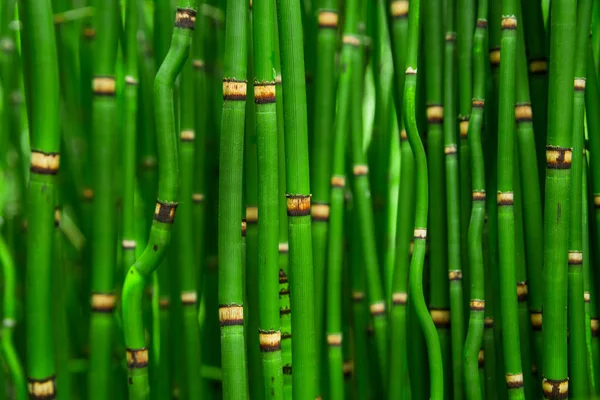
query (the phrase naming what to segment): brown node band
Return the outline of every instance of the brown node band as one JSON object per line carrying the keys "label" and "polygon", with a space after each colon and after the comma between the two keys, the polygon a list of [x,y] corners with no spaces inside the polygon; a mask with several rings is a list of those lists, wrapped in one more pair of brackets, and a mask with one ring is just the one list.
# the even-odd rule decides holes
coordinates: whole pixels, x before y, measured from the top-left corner
{"label": "brown node band", "polygon": [[484,328],[493,328],[494,325],[494,321],[492,317],[485,317],[484,320]]}
{"label": "brown node band", "polygon": [[334,11],[326,10],[321,10],[318,15],[318,24],[319,28],[326,29],[337,29],[338,23],[338,13]]}
{"label": "brown node band", "polygon": [[368,174],[369,170],[368,166],[364,164],[353,165],[353,172],[354,176],[364,176]]}
{"label": "brown node band", "polygon": [[280,254],[284,254],[289,252],[289,243],[287,242],[282,242],[278,244],[278,251]]}
{"label": "brown node band", "polygon": [[485,100],[483,99],[472,99],[472,107],[475,108],[483,109],[485,105]]}
{"label": "brown node band", "polygon": [[501,28],[503,30],[516,30],[517,26],[517,20],[515,16],[514,15],[512,16],[506,16],[502,17]]}
{"label": "brown node band", "polygon": [[529,65],[529,72],[534,75],[539,74],[543,74],[547,73],[548,69],[548,63],[546,59],[545,58],[541,58],[541,59],[530,60]]}
{"label": "brown node band", "polygon": [[345,176],[335,175],[331,178],[331,186],[333,187],[337,187],[341,188],[345,187]]}
{"label": "brown node band", "polygon": [[61,210],[59,206],[56,206],[54,212],[54,223],[55,227],[59,227],[60,226],[61,216]]}
{"label": "brown node band", "polygon": [[33,173],[48,175],[55,175],[58,173],[60,162],[60,154],[57,152],[46,153],[41,151],[32,150],[31,155],[30,171]]}
{"label": "brown node band", "polygon": [[454,144],[449,144],[451,145],[447,145],[444,147],[444,151],[445,155],[453,155],[457,154],[457,146]]}
{"label": "brown node band", "polygon": [[246,101],[247,85],[247,80],[240,80],[224,78],[223,81],[223,101]]}
{"label": "brown node band", "polygon": [[470,302],[470,310],[473,311],[479,311],[483,312],[485,309],[485,302],[484,300],[472,299]]}
{"label": "brown node band", "polygon": [[187,142],[191,142],[194,141],[195,137],[195,131],[193,130],[182,130],[180,134],[180,137],[181,141]]}
{"label": "brown node band", "polygon": [[400,139],[401,141],[405,141],[408,140],[407,133],[405,129],[401,129],[400,132]]}
{"label": "brown node band", "polygon": [[181,292],[180,295],[181,302],[183,306],[188,306],[195,305],[197,301],[197,292],[195,291],[184,291],[186,292]]}
{"label": "brown node band", "polygon": [[589,303],[591,299],[591,295],[590,292],[586,291],[585,293],[584,291],[584,301],[585,303]]}
{"label": "brown node band", "polygon": [[360,45],[360,39],[357,37],[353,35],[346,34],[344,35],[343,36],[343,43],[344,45],[348,45],[356,47],[359,47]]}
{"label": "brown node band", "polygon": [[547,145],[546,148],[546,161],[548,169],[571,169],[572,153],[572,149],[556,146]]}
{"label": "brown node band", "polygon": [[478,18],[476,27],[479,28],[483,29],[487,29],[488,23],[487,19],[479,19]]}
{"label": "brown node band", "polygon": [[423,228],[415,228],[414,231],[414,239],[417,240],[425,240],[427,236],[427,229]]}
{"label": "brown node band", "polygon": [[200,59],[195,59],[192,61],[192,65],[194,69],[196,69],[200,70],[204,69],[206,65],[204,60]]}
{"label": "brown node band", "polygon": [[583,253],[580,251],[569,251],[568,254],[568,265],[582,265],[583,261]]}
{"label": "brown node band", "polygon": [[310,215],[311,203],[311,195],[303,195],[299,194],[295,195],[290,194],[286,194],[287,204],[287,215],[291,217],[307,216]]}
{"label": "brown node band", "polygon": [[531,104],[529,103],[518,103],[516,104],[515,105],[515,119],[517,123],[531,122],[532,120],[532,111]]}
{"label": "brown node band", "polygon": [[289,285],[281,285],[285,288],[279,290],[279,297],[283,297],[291,295],[290,294]]}
{"label": "brown node band", "polygon": [[128,75],[124,78],[126,85],[133,86],[137,86],[138,84],[138,80],[132,76]]}
{"label": "brown node band", "polygon": [[200,203],[204,202],[205,198],[205,195],[202,193],[193,193],[192,196],[192,202],[195,203]]}
{"label": "brown node band", "polygon": [[283,364],[282,371],[285,376],[286,375],[292,375],[292,365],[288,364],[284,365]]}
{"label": "brown node band", "polygon": [[170,304],[170,299],[167,297],[161,297],[159,300],[159,308],[163,310],[167,310],[169,308]]}
{"label": "brown node band", "polygon": [[354,371],[354,365],[353,361],[347,361],[343,363],[343,370],[344,378],[347,380],[351,378],[352,378]]}
{"label": "brown node band", "polygon": [[254,98],[255,104],[271,104],[276,102],[276,86],[275,81],[269,82],[259,82],[254,81]]}
{"label": "brown node band", "polygon": [[94,38],[96,33],[95,29],[90,27],[87,27],[83,29],[83,34],[84,38],[89,39],[87,40],[92,39]]}
{"label": "brown node band", "polygon": [[243,305],[231,304],[229,305],[219,305],[219,319],[221,327],[241,325],[242,327],[244,324],[244,320]]}
{"label": "brown node band", "polygon": [[55,374],[47,378],[41,379],[28,378],[27,382],[28,389],[29,399],[43,400],[47,400],[54,399],[56,395],[56,385],[55,381],[56,379]]}
{"label": "brown node band", "polygon": [[365,293],[363,292],[352,292],[352,300],[355,302],[360,302],[364,300],[365,298]]}
{"label": "brown node band", "polygon": [[330,209],[330,205],[326,203],[312,203],[311,210],[311,216],[313,221],[317,221],[326,222],[329,220]]}
{"label": "brown node band", "polygon": [[383,302],[378,302],[372,303],[369,307],[371,315],[375,317],[376,316],[381,316],[385,315],[385,302],[381,301]]}
{"label": "brown node band", "polygon": [[148,367],[148,348],[133,349],[127,348],[126,353],[127,364],[129,369],[135,369],[144,368]]}
{"label": "brown node band", "polygon": [[591,333],[593,337],[596,337],[600,335],[600,320],[597,318],[592,318],[590,321]]}
{"label": "brown node band", "polygon": [[283,332],[281,335],[281,340],[287,340],[292,338],[292,334],[288,332]]}
{"label": "brown node band", "polygon": [[174,25],[178,28],[194,30],[194,26],[196,21],[196,11],[192,9],[184,8],[177,8],[175,21]]}
{"label": "brown node band", "polygon": [[247,232],[247,223],[245,219],[242,219],[241,224],[241,234],[242,236],[246,236]]}
{"label": "brown node band", "polygon": [[527,300],[528,292],[528,287],[526,282],[517,282],[517,298],[519,302],[523,302]]}
{"label": "brown node band", "polygon": [[279,272],[279,283],[282,284],[288,283],[288,279],[286,273],[282,270],[284,269],[280,269]]}
{"label": "brown node band", "polygon": [[449,281],[458,281],[462,280],[463,276],[462,270],[450,270],[448,273]]}
{"label": "brown node band", "polygon": [[246,221],[250,224],[254,224],[258,222],[258,207],[256,206],[247,206],[246,209]]}
{"label": "brown node band", "polygon": [[543,393],[545,398],[554,399],[568,399],[568,378],[563,380],[551,380],[544,377],[542,384]]}
{"label": "brown node band", "polygon": [[415,75],[417,74],[417,70],[416,68],[412,68],[410,65],[406,70],[405,74],[408,75]]}
{"label": "brown node band", "polygon": [[335,333],[331,334],[327,334],[327,342],[328,346],[333,347],[338,347],[342,345],[342,342],[343,338],[341,333]]}
{"label": "brown node band", "polygon": [[393,293],[392,296],[392,304],[395,305],[405,305],[407,302],[407,293],[403,292],[399,292],[397,293]]}
{"label": "brown node band", "polygon": [[532,312],[531,311],[530,316],[532,327],[533,331],[541,331],[542,329],[542,313],[540,312]]}
{"label": "brown node band", "polygon": [[483,368],[485,363],[485,359],[484,350],[482,349],[480,349],[478,355],[478,366],[479,368]]}
{"label": "brown node band", "polygon": [[92,91],[94,95],[101,96],[114,96],[116,87],[115,82],[115,78],[112,76],[97,76],[92,79]]}
{"label": "brown node band", "polygon": [[466,117],[462,117],[460,118],[459,127],[460,138],[463,139],[467,139],[468,137],[469,122],[469,118],[468,116]]}
{"label": "brown node band", "polygon": [[445,41],[450,42],[455,42],[456,40],[456,33],[454,32],[447,32],[445,35]]}
{"label": "brown node band", "polygon": [[261,352],[273,352],[281,350],[281,335],[280,331],[276,331],[272,330],[268,331],[264,331],[260,330],[259,333],[259,343]]}
{"label": "brown node band", "polygon": [[486,199],[486,192],[484,191],[473,191],[472,194],[472,201],[485,201]]}
{"label": "brown node band", "polygon": [[594,208],[600,208],[600,194],[594,194],[593,196]]}
{"label": "brown node band", "polygon": [[442,309],[430,308],[430,314],[435,326],[439,328],[446,328],[450,326],[450,311],[447,309]]}
{"label": "brown node band", "polygon": [[291,308],[287,307],[281,307],[279,313],[280,313],[280,317],[285,316],[291,314]]}
{"label": "brown node band", "polygon": [[390,11],[392,18],[397,19],[404,18],[408,17],[409,5],[408,1],[404,0],[396,0],[391,3],[390,7]]}
{"label": "brown node band", "polygon": [[494,48],[489,51],[489,55],[491,67],[493,68],[497,68],[500,64],[500,54],[501,56],[500,48]]}
{"label": "brown node band", "polygon": [[429,105],[426,110],[428,123],[433,124],[442,124],[443,122],[443,106],[439,105]]}
{"label": "brown node band", "polygon": [[522,388],[524,384],[523,380],[523,376],[522,372],[517,374],[505,374],[506,384],[509,390],[510,389],[515,389]]}
{"label": "brown node band", "polygon": [[514,203],[514,193],[512,192],[502,192],[498,191],[497,196],[497,205],[500,206],[512,206]]}
{"label": "brown node band", "polygon": [[150,169],[156,167],[157,163],[157,160],[155,156],[149,155],[148,156],[144,156],[141,163],[143,168]]}
{"label": "brown node band", "polygon": [[178,203],[165,203],[157,200],[156,207],[155,205],[154,220],[163,223],[167,223],[172,224],[174,221],[176,210]]}
{"label": "brown node band", "polygon": [[91,298],[91,308],[92,312],[99,313],[111,313],[114,311],[116,302],[116,296],[111,293],[101,293],[95,292],[97,293],[92,293]]}
{"label": "brown node band", "polygon": [[574,81],[574,90],[577,91],[584,92],[586,87],[586,79],[584,78],[575,78]]}

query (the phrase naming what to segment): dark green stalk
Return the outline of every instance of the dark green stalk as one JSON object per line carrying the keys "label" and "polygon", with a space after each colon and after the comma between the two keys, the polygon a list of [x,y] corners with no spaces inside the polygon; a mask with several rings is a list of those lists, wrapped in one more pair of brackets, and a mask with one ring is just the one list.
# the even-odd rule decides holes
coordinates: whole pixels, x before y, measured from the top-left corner
{"label": "dark green stalk", "polygon": [[304,59],[300,4],[299,0],[278,0],[277,5],[284,100],[285,140],[288,224],[290,244],[290,269],[291,291],[294,297],[294,311],[292,315],[292,325],[294,329],[294,339],[292,343],[294,362],[293,387],[293,397],[298,400],[313,399],[317,394],[317,386],[316,365],[318,361],[314,345],[316,338],[315,331],[314,284],[310,211],[310,196],[307,122]]}
{"label": "dark green stalk", "polygon": [[148,399],[150,393],[148,371],[148,351],[144,332],[141,306],[144,286],[147,280],[163,259],[171,237],[171,231],[177,205],[178,183],[178,169],[179,165],[175,125],[173,90],[175,80],[181,71],[188,55],[192,32],[196,17],[195,0],[181,0],[178,5],[171,46],[167,55],[157,74],[154,86],[154,92],[158,146],[160,154],[158,196],[148,242],[144,251],[128,272],[123,289],[123,316],[127,361],[129,372],[129,391],[130,399]]}
{"label": "dark green stalk", "polygon": [[254,99],[256,111],[256,121],[258,164],[258,209],[260,217],[259,222],[258,242],[259,322],[259,343],[262,356],[262,364],[266,398],[283,399],[283,385],[279,304],[279,275],[278,258],[279,206],[278,145],[277,128],[275,67],[274,58],[274,32],[272,25],[276,17],[275,2],[271,0],[257,0],[254,6]]}
{"label": "dark green stalk", "polygon": [[416,102],[417,74],[417,61],[419,49],[419,24],[420,0],[413,0],[409,14],[407,55],[406,60],[406,74],[404,92],[404,120],[407,131],[408,140],[415,157],[416,177],[416,206],[414,232],[414,246],[409,275],[410,295],[420,325],[426,340],[430,370],[431,399],[442,399],[444,394],[442,355],[438,336],[435,326],[426,306],[423,289],[423,271],[426,246],[428,209],[428,175],[427,160],[417,127]]}
{"label": "dark green stalk", "polygon": [[583,264],[582,213],[583,198],[582,188],[584,148],[584,127],[586,62],[593,2],[589,0],[581,0],[578,4],[576,39],[576,49],[574,53],[578,55],[575,65],[573,102],[572,147],[572,162],[570,190],[571,200],[570,217],[568,237],[568,303],[569,307],[568,316],[569,347],[568,351],[569,359],[569,378],[571,389],[570,393],[575,398],[584,398],[589,395],[589,384],[587,363],[581,361],[586,359],[585,318],[585,307],[583,299],[584,287],[582,265]]}
{"label": "dark green stalk", "polygon": [[153,28],[154,32],[153,51],[156,67],[160,66],[165,58],[170,48],[170,39],[172,35],[173,29],[171,22],[175,12],[174,5],[175,3],[171,0],[156,0],[154,3],[154,23]]}
{"label": "dark green stalk", "polygon": [[516,5],[514,0],[503,1],[502,10],[502,34],[500,60],[500,69],[498,137],[498,190],[497,194],[498,216],[500,287],[502,293],[500,305],[501,309],[504,353],[505,357],[505,374],[506,384],[509,390],[509,399],[524,399],[524,384],[521,363],[517,295],[516,291],[515,252],[514,184],[514,141],[515,125],[514,120],[516,55],[517,31]]}
{"label": "dark green stalk", "polygon": [[576,9],[574,3],[569,1],[554,0],[551,7],[550,67],[548,105],[548,125],[546,153],[546,189],[544,212],[545,231],[544,242],[544,283],[543,297],[544,313],[543,344],[544,348],[543,361],[543,391],[546,398],[553,399],[568,395],[567,305],[567,300],[568,244],[569,213],[564,210],[570,210],[570,177],[571,171],[573,115],[573,94],[574,61],[576,57],[582,55],[575,52],[575,37]]}
{"label": "dark green stalk", "polygon": [[479,364],[478,360],[483,337],[484,323],[485,300],[483,247],[482,238],[485,216],[485,202],[486,198],[485,183],[484,157],[481,139],[486,90],[486,55],[484,51],[487,46],[487,25],[488,5],[486,0],[481,0],[478,5],[477,22],[475,33],[473,53],[474,66],[473,95],[468,137],[471,152],[472,172],[472,204],[471,219],[468,233],[470,278],[470,314],[469,325],[465,345],[465,358],[464,362],[465,384],[467,391],[467,399],[481,399],[484,392],[480,386],[478,371]]}
{"label": "dark green stalk", "polygon": [[26,337],[26,358],[29,398],[52,398],[56,396],[52,328],[52,279],[54,215],[57,177],[59,166],[59,81],[56,45],[50,0],[44,1],[22,1],[20,9],[23,26],[22,37],[24,65],[35,66],[35,68],[25,68],[25,79],[29,106],[28,113],[31,136],[31,161],[28,197],[28,210],[27,261],[25,273]]}

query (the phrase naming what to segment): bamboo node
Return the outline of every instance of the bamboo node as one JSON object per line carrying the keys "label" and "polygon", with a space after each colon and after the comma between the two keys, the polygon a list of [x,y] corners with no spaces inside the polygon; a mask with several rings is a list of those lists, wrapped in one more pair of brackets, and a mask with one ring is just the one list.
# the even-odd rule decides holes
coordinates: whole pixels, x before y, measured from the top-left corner
{"label": "bamboo node", "polygon": [[205,195],[202,193],[193,193],[192,196],[192,202],[195,203],[200,203],[204,202],[205,198]]}
{"label": "bamboo node", "polygon": [[114,76],[97,76],[92,79],[92,90],[94,95],[101,96],[115,96],[115,80]]}
{"label": "bamboo node", "polygon": [[250,224],[254,224],[258,222],[258,207],[256,206],[247,206],[246,209],[246,221]]}
{"label": "bamboo node", "polygon": [[311,201],[311,195],[291,194],[286,194],[287,204],[287,215],[291,217],[307,216],[310,215]]}
{"label": "bamboo node", "polygon": [[545,398],[556,399],[568,399],[568,378],[561,380],[551,380],[544,377],[542,385],[544,396]]}
{"label": "bamboo node", "polygon": [[123,239],[121,245],[122,243],[122,248],[125,250],[132,250],[136,248],[136,242],[135,240],[131,240]]}
{"label": "bamboo node", "polygon": [[41,151],[33,150],[32,149],[31,156],[30,172],[47,175],[55,175],[58,173],[60,162],[60,155],[58,152],[54,153],[55,152],[46,153]]}
{"label": "bamboo node", "polygon": [[484,349],[480,349],[478,355],[478,366],[479,368],[483,368],[485,363]]}
{"label": "bamboo node", "polygon": [[439,105],[429,105],[426,110],[428,123],[433,124],[439,124],[443,123],[443,106]]}
{"label": "bamboo node", "polygon": [[417,68],[412,68],[410,65],[406,70],[405,74],[408,75],[416,75],[417,73]]}
{"label": "bamboo node", "polygon": [[343,37],[343,44],[348,45],[355,47],[359,47],[360,45],[360,39],[356,36],[348,34],[344,34]]}
{"label": "bamboo node", "polygon": [[501,28],[503,30],[516,30],[517,26],[517,21],[516,16],[512,15],[510,16],[504,16],[502,17]]}
{"label": "bamboo node", "polygon": [[583,253],[580,251],[569,251],[568,254],[568,265],[582,265],[583,263]]}
{"label": "bamboo node", "polygon": [[484,328],[493,328],[494,324],[494,319],[491,317],[485,317],[484,320]]}
{"label": "bamboo node", "polygon": [[473,191],[472,194],[472,200],[473,202],[480,201],[485,201],[486,199],[486,194],[485,190],[481,191]]}
{"label": "bamboo node", "polygon": [[600,208],[600,194],[594,194],[593,196],[594,208]]}
{"label": "bamboo node", "polygon": [[450,42],[455,42],[456,40],[456,33],[454,32],[447,32],[445,35],[445,41]]}
{"label": "bamboo node", "polygon": [[514,203],[514,193],[512,192],[502,192],[498,191],[497,194],[497,205],[500,206],[512,206]]}
{"label": "bamboo node", "polygon": [[54,212],[54,223],[55,227],[59,227],[60,226],[61,218],[61,210],[60,206],[56,206]]}
{"label": "bamboo node", "polygon": [[505,374],[506,384],[509,390],[510,389],[515,389],[523,387],[524,382],[523,381],[523,377],[522,373],[518,373],[516,374]]}
{"label": "bamboo node", "polygon": [[346,380],[351,379],[354,373],[354,362],[351,360],[343,363],[343,371],[344,377]]}
{"label": "bamboo node", "polygon": [[342,188],[345,187],[345,177],[340,175],[333,175],[331,179],[331,186],[334,187]]}
{"label": "bamboo node", "polygon": [[590,321],[591,330],[592,336],[596,337],[599,336],[600,332],[600,320],[597,318],[592,318]]}
{"label": "bamboo node", "polygon": [[352,300],[355,302],[359,302],[363,301],[365,297],[365,293],[363,292],[358,291],[356,292],[352,292]]}
{"label": "bamboo node", "polygon": [[369,306],[370,312],[372,316],[381,316],[385,314],[385,302],[381,301],[382,302],[377,302],[373,303]]}
{"label": "bamboo node", "polygon": [[3,52],[8,53],[12,52],[15,48],[15,46],[13,40],[9,38],[5,38],[1,40],[0,41],[0,48]]}
{"label": "bamboo node", "polygon": [[241,234],[244,238],[246,236],[247,232],[247,223],[246,219],[242,219],[241,224]]}
{"label": "bamboo node", "polygon": [[220,326],[222,327],[240,325],[244,326],[244,322],[243,305],[231,304],[229,305],[219,305],[219,316]]}
{"label": "bamboo node", "polygon": [[116,302],[116,296],[111,293],[103,293],[95,292],[97,293],[92,293],[91,298],[91,308],[92,312],[99,313],[112,313],[114,310]]}
{"label": "bamboo node", "polygon": [[126,85],[135,86],[139,85],[138,84],[138,80],[135,77],[128,75],[124,78]]}
{"label": "bamboo node", "polygon": [[277,74],[275,78],[275,81],[276,85],[281,85],[282,81],[282,77],[281,74]]}
{"label": "bamboo node", "polygon": [[528,292],[528,287],[526,282],[517,282],[517,298],[519,302],[523,302],[527,300]]}
{"label": "bamboo node", "polygon": [[515,118],[517,123],[527,122],[531,122],[532,120],[532,113],[531,104],[529,103],[519,103],[515,104]]}
{"label": "bamboo node", "polygon": [[473,98],[472,101],[472,108],[474,108],[483,109],[485,105],[485,99],[477,99]]}
{"label": "bamboo node", "polygon": [[487,29],[488,23],[487,19],[483,19],[481,18],[477,20],[477,24],[476,27],[482,29]]}
{"label": "bamboo node", "polygon": [[159,201],[158,199],[155,207],[154,220],[159,221],[157,222],[172,224],[174,221],[176,210],[178,203],[174,202],[175,203],[168,203]]}
{"label": "bamboo node", "polygon": [[154,168],[157,164],[157,160],[155,156],[149,155],[148,156],[144,156],[142,159],[142,167],[148,169]]}
{"label": "bamboo node", "polygon": [[490,61],[492,69],[493,68],[497,68],[500,64],[500,54],[501,56],[500,48],[493,48],[495,49],[490,49],[489,54]]}
{"label": "bamboo node", "polygon": [[137,369],[144,368],[148,367],[148,348],[133,349],[127,348],[126,353],[127,364],[129,369]]}
{"label": "bamboo node", "polygon": [[425,240],[427,236],[427,229],[423,228],[418,228],[414,229],[414,239],[417,240]]}
{"label": "bamboo node", "polygon": [[329,220],[330,210],[330,205],[326,203],[312,203],[311,210],[311,217],[313,221],[317,221],[326,222]]}
{"label": "bamboo node", "polygon": [[290,364],[286,364],[282,366],[282,371],[284,375],[292,375],[292,365]]}
{"label": "bamboo node", "polygon": [[364,164],[353,165],[353,172],[354,176],[363,176],[368,174],[369,170],[369,169],[368,165]]}
{"label": "bamboo node", "polygon": [[572,149],[557,146],[548,145],[546,148],[546,160],[548,169],[571,169],[572,153]]}
{"label": "bamboo node", "polygon": [[585,291],[587,292],[584,292],[584,301],[585,303],[589,303],[591,299],[591,296],[589,291]]}
{"label": "bamboo node", "polygon": [[330,333],[332,334],[327,334],[327,342],[328,346],[333,347],[338,347],[342,345],[342,342],[343,338],[341,333]]}
{"label": "bamboo node", "polygon": [[255,104],[270,104],[276,102],[276,85],[275,81],[269,82],[260,82],[254,81],[254,98]]}
{"label": "bamboo node", "polygon": [[178,7],[176,11],[176,16],[174,26],[178,28],[194,30],[194,26],[196,21],[196,12],[194,9],[184,8],[180,8]]}
{"label": "bamboo node", "polygon": [[338,21],[338,14],[336,11],[326,10],[321,10],[318,15],[318,24],[319,28],[328,29],[337,29]]}
{"label": "bamboo node", "polygon": [[246,101],[247,85],[247,80],[240,80],[224,78],[223,81],[223,101]]}
{"label": "bamboo node", "polygon": [[201,59],[195,59],[192,61],[192,65],[194,69],[203,70],[205,67],[205,61]]}
{"label": "bamboo node", "polygon": [[83,35],[86,39],[90,40],[94,38],[96,33],[94,28],[88,27],[87,27],[83,29]]}
{"label": "bamboo node", "polygon": [[287,242],[282,242],[278,244],[278,250],[280,254],[284,254],[289,252],[289,243]]}
{"label": "bamboo node", "polygon": [[586,87],[586,78],[582,78],[580,77],[574,79],[574,90],[577,91],[584,92]]}
{"label": "bamboo node", "polygon": [[541,58],[541,59],[530,60],[529,65],[529,72],[534,75],[539,74],[545,74],[548,70],[548,64],[546,59],[545,58]]}
{"label": "bamboo node", "polygon": [[183,306],[194,305],[196,304],[197,300],[197,292],[195,291],[183,291],[185,292],[181,292],[180,296],[181,302]]}
{"label": "bamboo node", "polygon": [[288,283],[288,279],[286,273],[282,270],[284,269],[280,269],[279,272],[279,284],[283,284]]}
{"label": "bamboo node", "polygon": [[165,310],[169,308],[170,304],[170,298],[168,297],[161,297],[159,300],[159,307],[160,309]]}
{"label": "bamboo node", "polygon": [[396,19],[397,18],[407,18],[409,9],[409,5],[408,1],[404,0],[397,0],[392,2],[390,6],[390,10],[392,18]]}
{"label": "bamboo node", "polygon": [[5,328],[10,329],[15,327],[16,325],[16,320],[12,318],[4,318],[2,322],[2,326]]}
{"label": "bamboo node", "polygon": [[483,312],[485,308],[485,302],[484,300],[472,299],[470,302],[470,310],[473,311]]}
{"label": "bamboo node", "polygon": [[469,123],[469,117],[467,116],[463,116],[465,117],[460,117],[459,127],[460,137],[462,139],[467,139],[468,137]]}
{"label": "bamboo node", "polygon": [[450,313],[448,309],[430,308],[430,314],[432,319],[436,327],[441,328],[446,328],[450,326]]}
{"label": "bamboo node", "polygon": [[392,294],[392,304],[395,305],[405,305],[407,302],[407,297],[408,297],[406,292],[398,292]]}
{"label": "bamboo node", "polygon": [[542,313],[540,312],[532,312],[531,311],[530,316],[532,327],[533,331],[541,331],[542,327]]}
{"label": "bamboo node", "polygon": [[195,131],[193,130],[188,130],[182,130],[180,134],[180,137],[181,141],[186,142],[190,142],[194,141],[195,137]]}
{"label": "bamboo node", "polygon": [[40,399],[38,400],[54,399],[56,395],[55,374],[49,377],[44,379],[40,379],[28,378],[28,387],[29,399]]}
{"label": "bamboo node", "polygon": [[450,270],[448,273],[449,281],[458,281],[462,280],[463,277],[462,270]]}
{"label": "bamboo node", "polygon": [[271,330],[269,331],[265,331],[259,330],[259,336],[260,352],[273,352],[281,350],[281,335],[280,331],[275,331]]}
{"label": "bamboo node", "polygon": [[454,144],[449,144],[444,147],[444,151],[445,155],[453,155],[457,154],[457,146]]}

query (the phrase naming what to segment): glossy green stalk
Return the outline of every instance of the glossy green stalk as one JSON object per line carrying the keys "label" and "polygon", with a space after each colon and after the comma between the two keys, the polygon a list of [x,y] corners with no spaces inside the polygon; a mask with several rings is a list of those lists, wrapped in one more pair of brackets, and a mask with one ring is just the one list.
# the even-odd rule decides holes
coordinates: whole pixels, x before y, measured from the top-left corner
{"label": "glossy green stalk", "polygon": [[171,46],[167,55],[156,76],[154,87],[154,102],[158,144],[157,148],[160,152],[158,196],[148,242],[144,251],[131,267],[126,277],[123,289],[123,327],[125,338],[127,361],[129,372],[129,399],[148,399],[150,394],[148,370],[148,352],[142,316],[142,301],[143,291],[146,281],[157,268],[164,257],[171,238],[171,231],[177,205],[179,163],[175,125],[173,90],[175,80],[183,68],[188,55],[196,14],[194,0],[181,0],[178,5]]}
{"label": "glossy green stalk", "polygon": [[423,273],[427,232],[428,206],[429,195],[428,190],[428,172],[426,155],[417,127],[416,100],[417,76],[417,61],[419,49],[419,38],[420,0],[412,0],[410,8],[408,30],[408,42],[406,62],[406,74],[404,92],[404,120],[407,131],[408,140],[415,157],[416,177],[416,206],[414,232],[414,246],[409,275],[410,294],[412,299],[411,303],[415,308],[416,315],[426,340],[430,371],[430,394],[432,399],[442,399],[444,395],[443,369],[441,349],[437,332],[431,316],[426,306],[423,289]]}
{"label": "glossy green stalk", "polygon": [[542,334],[544,351],[543,358],[543,391],[546,398],[558,398],[561,393],[568,394],[567,302],[568,248],[568,236],[570,201],[571,150],[573,121],[573,97],[572,93],[575,60],[578,55],[575,51],[575,41],[576,7],[572,1],[554,0],[551,7],[550,67],[548,105],[548,125],[546,153],[546,173],[544,217],[545,234],[544,239],[544,273],[543,300],[544,313]]}
{"label": "glossy green stalk", "polygon": [[570,393],[573,398],[583,398],[589,395],[589,384],[587,363],[581,361],[586,359],[586,340],[585,307],[583,299],[584,292],[583,271],[582,207],[583,199],[582,187],[584,152],[584,127],[586,63],[593,1],[589,0],[583,0],[578,3],[575,51],[578,56],[575,65],[573,102],[572,151],[571,185],[570,192],[571,196],[568,241],[568,315],[569,347],[568,351],[569,361],[569,379]]}
{"label": "glossy green stalk", "polygon": [[485,183],[484,157],[482,145],[482,129],[486,90],[486,55],[484,51],[487,46],[487,27],[488,5],[486,0],[481,0],[478,5],[473,54],[474,65],[473,96],[468,135],[469,144],[471,152],[472,174],[472,204],[471,219],[468,234],[469,247],[470,289],[470,314],[469,325],[464,349],[465,353],[464,368],[466,392],[469,399],[482,399],[483,393],[478,375],[479,353],[482,344],[484,325],[485,300],[483,247],[482,238],[485,215],[486,188]]}
{"label": "glossy green stalk", "polygon": [[25,78],[28,101],[28,113],[31,136],[31,169],[28,194],[28,211],[27,260],[25,274],[25,304],[27,312],[25,317],[26,335],[26,359],[29,395],[34,398],[46,393],[54,397],[56,393],[52,330],[52,279],[54,216],[57,176],[59,165],[59,81],[56,45],[50,0],[44,1],[23,1],[19,10],[23,24],[22,37],[24,66],[35,66],[35,68],[25,68]]}
{"label": "glossy green stalk", "polygon": [[293,398],[299,400],[313,399],[317,395],[316,352],[314,346],[316,340],[315,327],[314,284],[310,210],[310,194],[308,148],[306,87],[304,68],[304,51],[302,33],[300,0],[278,0],[277,6],[284,101],[285,140],[288,224],[290,244],[290,289],[294,300],[292,318],[294,337],[292,344],[294,362],[293,385]]}
{"label": "glossy green stalk", "polygon": [[515,1],[509,0],[502,3],[502,33],[500,59],[500,69],[498,137],[498,190],[497,194],[498,216],[500,287],[502,293],[500,306],[502,319],[503,345],[505,360],[505,374],[506,384],[509,390],[509,399],[524,399],[524,386],[521,362],[518,311],[516,287],[514,195],[514,147],[515,121],[514,117],[515,97],[515,85],[517,30],[516,6]]}

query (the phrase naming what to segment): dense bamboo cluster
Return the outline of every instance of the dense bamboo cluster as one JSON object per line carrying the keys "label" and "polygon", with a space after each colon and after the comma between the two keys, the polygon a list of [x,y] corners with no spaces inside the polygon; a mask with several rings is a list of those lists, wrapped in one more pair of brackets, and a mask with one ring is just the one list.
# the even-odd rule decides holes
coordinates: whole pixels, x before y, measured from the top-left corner
{"label": "dense bamboo cluster", "polygon": [[0,0],[0,360],[0,399],[281,399],[556,399],[600,398],[600,0],[529,0]]}

